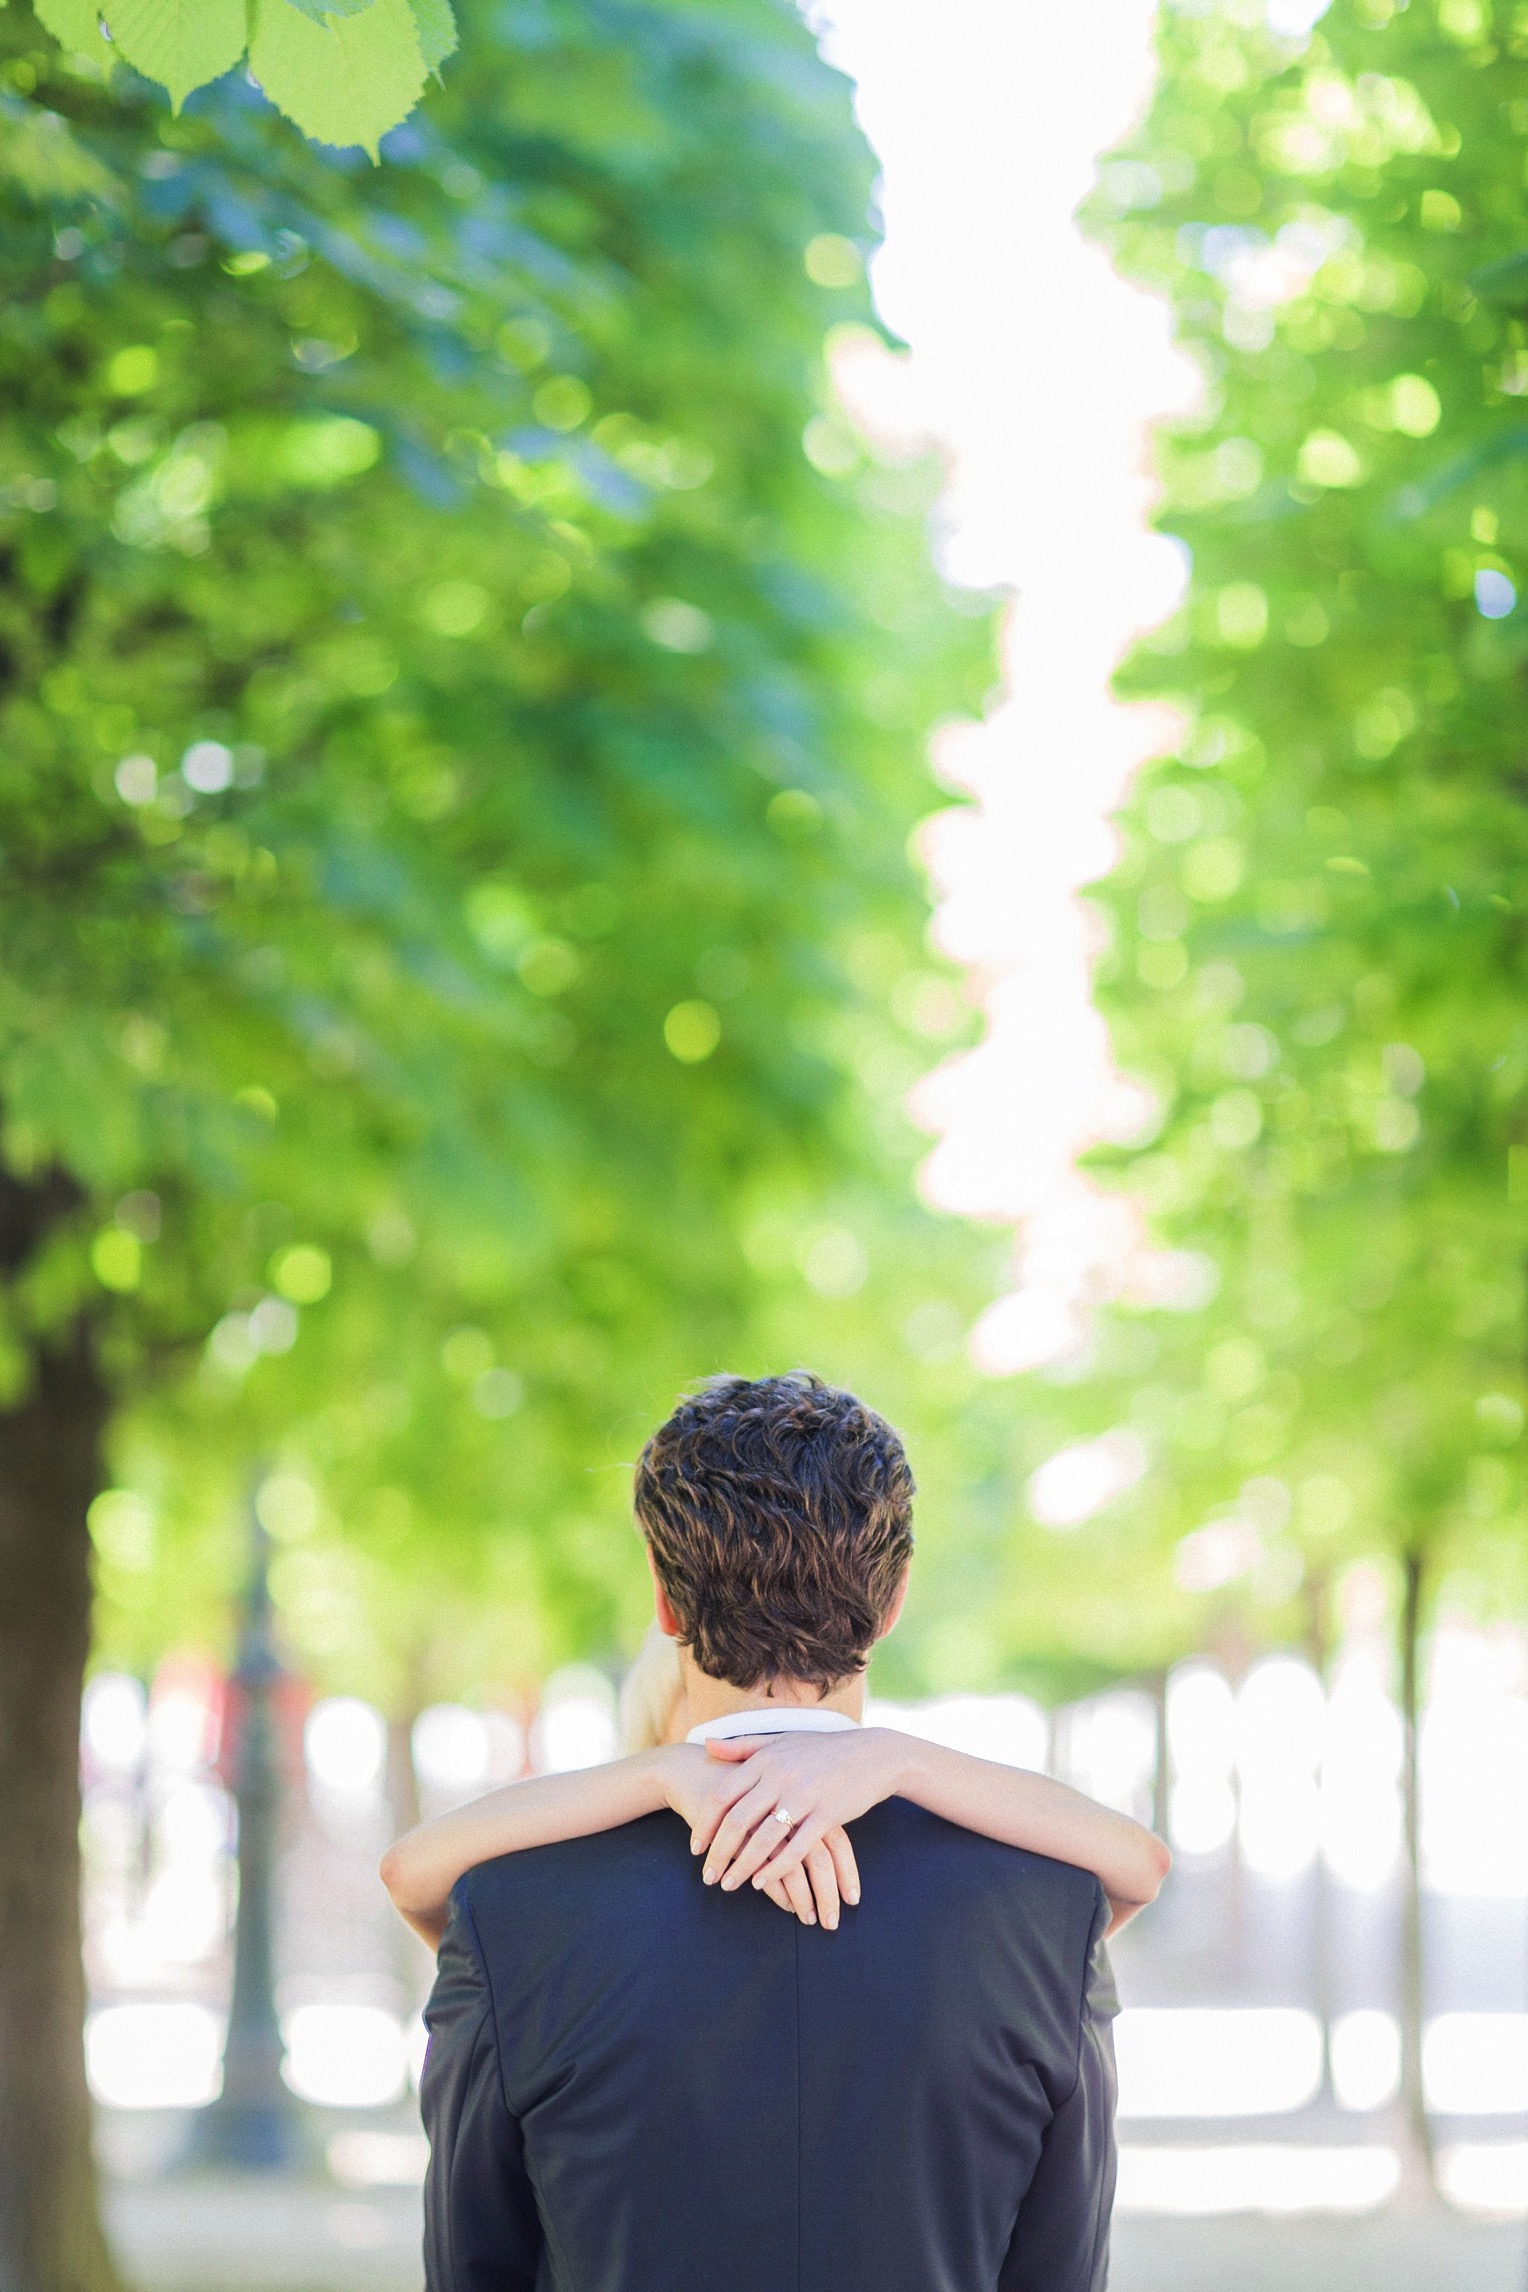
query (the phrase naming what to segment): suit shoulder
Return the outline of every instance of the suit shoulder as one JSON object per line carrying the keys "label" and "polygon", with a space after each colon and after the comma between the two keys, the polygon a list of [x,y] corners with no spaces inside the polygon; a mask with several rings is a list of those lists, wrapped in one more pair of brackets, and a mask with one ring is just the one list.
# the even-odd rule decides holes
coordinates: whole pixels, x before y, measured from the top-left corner
{"label": "suit shoulder", "polygon": [[671,1813],[659,1812],[604,1832],[510,1853],[472,1867],[458,1883],[458,1894],[478,1928],[490,1927],[506,1916],[518,1920],[542,1907],[563,1908],[573,1899],[599,1893],[609,1886],[653,1885],[692,1868],[685,1828]]}
{"label": "suit shoulder", "polygon": [[[939,1876],[942,1884],[956,1884],[1049,1924],[1076,1927],[1085,1943],[1104,1898],[1100,1880],[1090,1871],[975,1833],[903,1800],[891,1800],[853,1827],[856,1850],[863,1862],[866,1848],[874,1860],[883,1848],[895,1859],[911,1858]],[[874,1826],[874,1840],[865,1834]]]}

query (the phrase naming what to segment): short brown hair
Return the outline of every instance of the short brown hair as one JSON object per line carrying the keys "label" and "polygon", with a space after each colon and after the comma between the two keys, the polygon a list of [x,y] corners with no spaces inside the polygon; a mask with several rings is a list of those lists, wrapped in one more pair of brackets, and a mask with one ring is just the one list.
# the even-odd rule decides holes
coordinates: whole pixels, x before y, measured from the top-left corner
{"label": "short brown hair", "polygon": [[717,1377],[683,1400],[642,1451],[636,1474],[635,1509],[659,1579],[696,1663],[705,1674],[747,1690],[777,1677],[827,1690],[862,1668],[886,1623],[912,1550],[911,1507],[914,1484],[900,1440],[886,1421],[852,1396],[802,1371],[770,1378]]}

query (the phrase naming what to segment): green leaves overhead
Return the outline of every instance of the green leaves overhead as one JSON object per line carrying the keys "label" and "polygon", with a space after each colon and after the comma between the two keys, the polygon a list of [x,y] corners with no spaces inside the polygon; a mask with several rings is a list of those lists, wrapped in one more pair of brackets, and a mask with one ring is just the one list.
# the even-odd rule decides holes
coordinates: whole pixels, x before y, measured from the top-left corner
{"label": "green leaves overhead", "polygon": [[253,23],[249,46],[249,69],[266,94],[311,140],[334,145],[359,144],[374,156],[381,136],[410,113],[429,76],[409,0],[371,0],[361,13],[339,13],[320,20],[289,0],[250,0]]}
{"label": "green leaves overhead", "polygon": [[416,34],[427,71],[433,75],[456,50],[457,34],[450,0],[410,0]]}
{"label": "green leaves overhead", "polygon": [[243,58],[247,41],[246,0],[109,0],[108,24],[115,47],[137,72],[167,88],[177,112],[192,90],[221,76]]}
{"label": "green leaves overhead", "polygon": [[380,138],[409,115],[429,78],[456,48],[456,30],[450,0],[101,0],[37,0],[36,16],[67,50],[105,65],[115,52],[141,75],[165,87],[177,112],[191,92],[218,79],[247,56],[251,73],[273,102],[312,140],[337,146],[360,145],[375,158]]}
{"label": "green leaves overhead", "polygon": [[370,4],[370,0],[334,0],[334,5],[326,4],[326,0],[292,0],[294,4],[304,16],[321,25],[331,20],[346,18],[363,12]]}
{"label": "green leaves overhead", "polygon": [[104,41],[101,30],[98,0],[34,0],[34,13],[45,28],[70,52],[103,62]]}

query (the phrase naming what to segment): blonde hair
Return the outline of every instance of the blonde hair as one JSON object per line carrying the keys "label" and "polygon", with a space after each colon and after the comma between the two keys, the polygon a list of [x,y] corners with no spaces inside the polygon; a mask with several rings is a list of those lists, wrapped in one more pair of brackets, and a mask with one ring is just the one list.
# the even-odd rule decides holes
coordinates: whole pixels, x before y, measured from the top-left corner
{"label": "blonde hair", "polygon": [[682,1688],[682,1676],[677,1645],[654,1624],[650,1626],[637,1656],[625,1676],[619,1692],[618,1713],[622,1748],[627,1754],[656,1747],[667,1741]]}

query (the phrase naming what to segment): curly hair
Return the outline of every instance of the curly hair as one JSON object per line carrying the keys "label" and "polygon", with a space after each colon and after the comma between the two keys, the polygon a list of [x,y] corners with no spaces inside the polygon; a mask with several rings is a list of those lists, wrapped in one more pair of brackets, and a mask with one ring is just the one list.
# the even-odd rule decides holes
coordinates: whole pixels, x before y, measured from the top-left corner
{"label": "curly hair", "polygon": [[643,1449],[636,1472],[634,1509],[685,1644],[702,1672],[746,1690],[778,1678],[827,1690],[861,1670],[893,1607],[913,1546],[911,1511],[914,1483],[900,1440],[888,1423],[854,1397],[803,1371],[770,1378],[716,1377],[684,1400]]}

